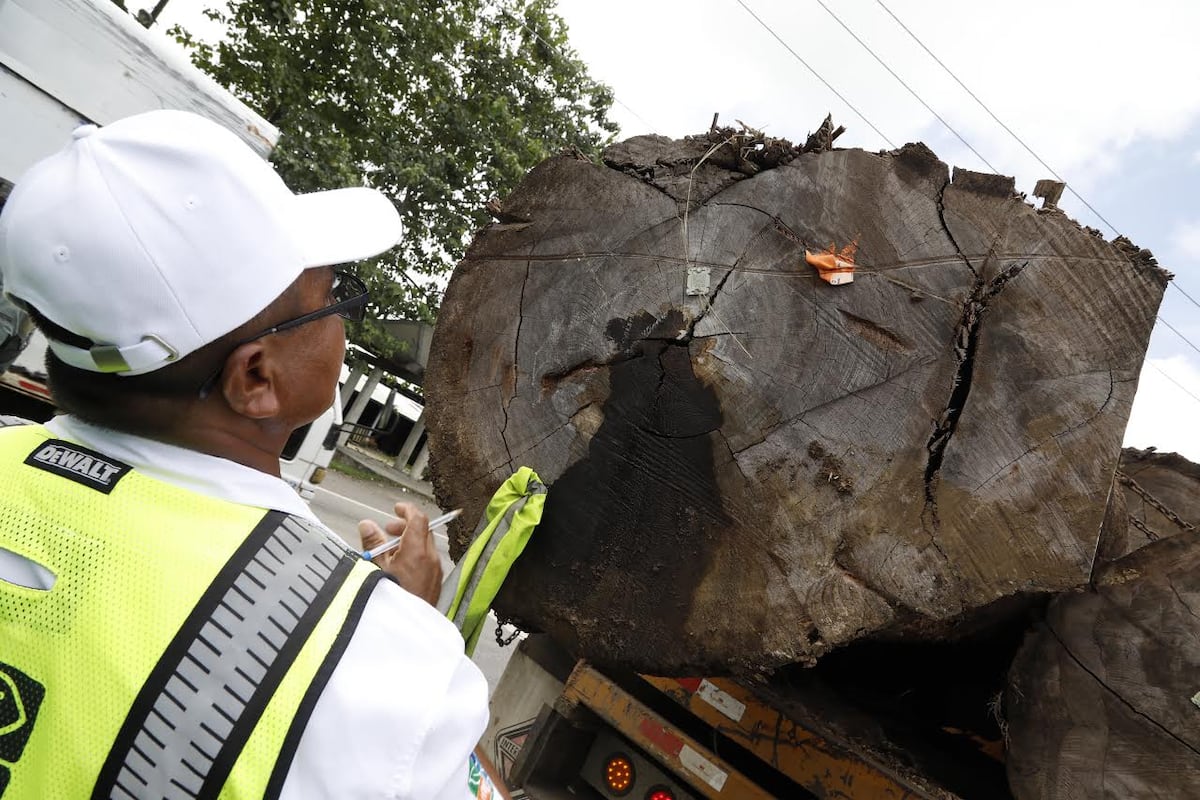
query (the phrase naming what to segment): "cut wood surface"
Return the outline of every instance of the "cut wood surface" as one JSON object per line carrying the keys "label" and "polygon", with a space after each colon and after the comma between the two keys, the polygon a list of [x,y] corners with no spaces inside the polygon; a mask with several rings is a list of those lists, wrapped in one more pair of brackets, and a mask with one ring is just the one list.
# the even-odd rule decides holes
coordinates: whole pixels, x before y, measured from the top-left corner
{"label": "cut wood surface", "polygon": [[1143,450],[1127,448],[1122,451],[1118,481],[1124,492],[1128,512],[1144,535],[1153,541],[1182,533],[1196,533],[1200,527],[1200,466],[1177,453],[1163,453],[1150,449]]}
{"label": "cut wood surface", "polygon": [[1123,448],[1097,553],[1097,564],[1106,564],[1119,559],[1152,542],[1183,533],[1194,535],[1200,532],[1200,466],[1177,453],[1161,453],[1154,449]]}
{"label": "cut wood surface", "polygon": [[1190,534],[1154,542],[1099,573],[1094,590],[1060,596],[1051,605],[1045,623],[1026,641],[1012,667],[1005,705],[1008,724],[1008,773],[1014,797],[1044,800],[1069,800],[1167,798],[1200,798],[1200,627],[1200,539]]}
{"label": "cut wood surface", "polygon": [[[920,143],[887,153],[828,149],[828,136],[811,151],[724,130],[681,141],[646,135],[609,147],[600,166],[568,155],[545,160],[502,204],[502,221],[481,231],[450,280],[438,321],[425,382],[433,483],[440,503],[477,520],[498,484],[521,465],[532,466],[551,487],[543,520],[496,602],[497,611],[595,661],[660,674],[753,671],[815,658],[839,645],[870,635],[928,639],[967,629],[1017,598],[1079,586],[1090,577],[1123,433],[1150,331],[1168,278],[1147,252],[1084,229],[1056,210],[1037,210],[1014,193],[1012,178],[950,170]],[[832,287],[805,263],[805,252],[841,247],[858,242],[854,283]],[[456,558],[473,532],[466,523],[451,532]]]}

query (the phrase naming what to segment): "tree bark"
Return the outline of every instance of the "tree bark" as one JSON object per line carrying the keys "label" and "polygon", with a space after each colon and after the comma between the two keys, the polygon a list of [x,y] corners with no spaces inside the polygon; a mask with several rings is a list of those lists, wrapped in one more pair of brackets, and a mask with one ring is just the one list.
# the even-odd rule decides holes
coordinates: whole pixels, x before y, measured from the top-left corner
{"label": "tree bark", "polygon": [[[477,520],[495,487],[520,465],[532,466],[551,487],[543,521],[496,602],[498,611],[599,662],[664,674],[755,671],[813,658],[863,636],[937,638],[967,629],[1014,599],[1076,587],[1090,577],[1128,412],[1167,276],[1148,253],[1082,228],[1057,210],[1036,210],[1013,192],[1013,179],[949,169],[920,143],[891,152],[793,148],[785,142],[719,131],[682,141],[640,136],[607,149],[602,166],[564,155],[538,165],[503,204],[506,221],[482,230],[449,281],[426,374],[432,478],[439,502]],[[855,282],[837,287],[820,280],[805,253],[858,243]],[[452,531],[456,558],[470,538],[467,524]]]}

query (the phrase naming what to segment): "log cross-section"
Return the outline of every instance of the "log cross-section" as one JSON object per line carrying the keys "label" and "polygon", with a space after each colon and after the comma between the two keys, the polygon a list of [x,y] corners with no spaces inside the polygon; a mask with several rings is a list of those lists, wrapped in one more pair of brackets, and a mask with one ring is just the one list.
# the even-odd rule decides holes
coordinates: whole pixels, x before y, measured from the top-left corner
{"label": "log cross-section", "polygon": [[[949,169],[921,144],[883,153],[819,148],[812,153],[717,132],[693,140],[640,137],[609,147],[601,165],[565,155],[536,166],[502,206],[520,224],[499,223],[481,231],[451,278],[439,317],[426,377],[432,476],[439,501],[477,520],[498,484],[522,464],[534,468],[550,487],[544,518],[497,600],[498,611],[595,661],[657,674],[729,674],[809,660],[862,637],[938,638],[988,623],[1035,597],[1083,584],[1091,576],[1128,412],[1167,275],[1144,250],[1104,240],[1055,209],[1035,209],[1014,191],[1012,179]],[[853,282],[831,286],[806,261],[805,253],[839,251],[856,242]],[[470,538],[466,526],[453,531],[456,555]]]}

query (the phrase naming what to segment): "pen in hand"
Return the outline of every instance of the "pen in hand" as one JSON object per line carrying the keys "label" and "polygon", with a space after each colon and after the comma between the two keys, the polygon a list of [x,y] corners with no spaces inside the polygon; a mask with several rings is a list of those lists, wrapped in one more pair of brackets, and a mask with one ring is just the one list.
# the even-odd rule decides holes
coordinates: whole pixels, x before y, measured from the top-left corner
{"label": "pen in hand", "polygon": [[[372,549],[362,551],[362,557],[367,560],[371,560],[397,547],[402,542],[402,536],[392,539]],[[436,518],[429,523],[429,529],[432,533],[436,528],[444,526],[462,513],[462,508],[454,510]]]}

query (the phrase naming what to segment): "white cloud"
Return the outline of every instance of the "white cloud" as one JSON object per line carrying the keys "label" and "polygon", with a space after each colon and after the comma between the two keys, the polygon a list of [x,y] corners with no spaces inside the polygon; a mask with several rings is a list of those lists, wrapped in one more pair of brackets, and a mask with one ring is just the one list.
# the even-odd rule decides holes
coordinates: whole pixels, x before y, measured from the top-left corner
{"label": "white cloud", "polygon": [[[1121,161],[1117,152],[1147,140],[1176,138],[1200,117],[1200,59],[1194,58],[1194,31],[1200,28],[1200,4],[1187,0],[1148,0],[1132,5],[1111,0],[1015,0],[998,4],[964,3],[953,0],[889,0],[886,6],[1004,122],[1053,168],[1084,194]],[[661,133],[678,136],[703,130],[715,110],[729,123],[736,117],[779,136],[800,140],[830,110],[849,130],[838,144],[878,150],[887,144],[733,0],[689,0],[685,2],[559,0],[558,7],[570,26],[570,40],[596,76],[613,86],[617,98]],[[895,144],[940,137],[935,149],[947,162],[974,169],[987,169],[817,3],[786,0],[744,0],[762,20]],[[1016,142],[875,3],[830,3],[825,4],[1001,173],[1017,175],[1019,189],[1051,174]],[[619,107],[614,115],[623,125],[622,137],[644,132],[646,126]],[[1122,57],[1135,51],[1152,41],[1153,58]]]}
{"label": "white cloud", "polygon": [[1200,394],[1200,362],[1184,356],[1146,359],[1124,437],[1124,445],[1143,448],[1152,446],[1163,452],[1177,452],[1195,462],[1200,462]]}
{"label": "white cloud", "polygon": [[[1190,0],[1141,0],[1137,5],[1111,0],[1011,0],[1005,3],[964,3],[957,0],[887,0],[886,6],[1014,132],[1084,196],[1121,163],[1120,152],[1145,140],[1176,138],[1200,117],[1200,59],[1194,58],[1194,31],[1200,29],[1200,4]],[[705,130],[715,111],[726,125],[738,119],[779,136],[801,141],[829,110],[848,130],[838,144],[875,150],[887,143],[734,0],[558,0],[557,9],[570,26],[570,43],[596,77],[614,88],[618,102],[612,113],[625,137],[652,131],[676,137]],[[989,169],[947,130],[817,3],[788,0],[743,0],[773,31],[895,144],[927,140],[947,163],[974,169]],[[999,172],[1017,176],[1019,189],[1027,191],[1050,172],[1013,139],[876,3],[824,2],[833,12]],[[162,16],[214,39],[213,26],[196,13],[201,6],[225,5],[219,0],[199,4],[174,2]],[[151,0],[129,0],[131,8],[152,5]]]}
{"label": "white cloud", "polygon": [[1173,231],[1171,237],[1171,244],[1177,257],[1185,258],[1200,261],[1200,220],[1179,224]]}

